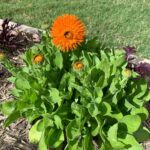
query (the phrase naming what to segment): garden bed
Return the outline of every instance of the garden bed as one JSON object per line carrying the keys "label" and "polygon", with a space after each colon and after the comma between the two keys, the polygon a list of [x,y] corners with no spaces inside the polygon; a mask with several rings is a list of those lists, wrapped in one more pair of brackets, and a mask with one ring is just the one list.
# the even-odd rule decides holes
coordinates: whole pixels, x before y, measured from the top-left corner
{"label": "garden bed", "polygon": [[[12,149],[17,150],[36,150],[37,148],[37,146],[35,145],[29,144],[28,136],[28,132],[30,128],[30,127],[24,119],[22,119],[14,123],[9,127],[5,129],[2,126],[3,122],[5,119],[5,118],[1,113],[0,116],[0,146],[1,144],[0,150]],[[4,101],[9,100],[13,97],[12,96],[9,92],[9,91],[13,86],[12,84],[7,81],[7,78],[11,76],[11,74],[1,66],[0,67],[0,103]],[[17,54],[13,54],[9,56],[9,59],[13,61],[12,62],[16,63],[16,65],[23,65],[21,61],[20,60],[20,52],[17,52]],[[132,57],[134,58],[132,61],[133,64],[142,63],[140,62],[145,62],[149,63],[150,61],[146,59],[142,59],[135,56]],[[143,123],[150,131],[150,123],[149,118],[147,121]],[[145,149],[145,150],[149,150],[150,148],[148,145],[149,145],[149,142],[145,142],[143,145]],[[146,106],[148,109],[149,111],[150,109],[149,102]],[[35,42],[37,42],[38,37],[35,41],[33,40]],[[29,29],[28,32],[29,33],[30,33]],[[31,27],[30,29],[32,29]],[[36,29],[35,31],[37,31]],[[32,31],[31,33],[33,33]],[[38,33],[37,34],[38,36]],[[39,40],[38,41],[39,43]]]}

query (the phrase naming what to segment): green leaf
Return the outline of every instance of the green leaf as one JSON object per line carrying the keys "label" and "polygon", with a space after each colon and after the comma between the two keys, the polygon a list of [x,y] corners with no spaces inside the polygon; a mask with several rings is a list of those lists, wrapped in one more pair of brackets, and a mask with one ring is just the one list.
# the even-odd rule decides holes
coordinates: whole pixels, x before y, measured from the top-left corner
{"label": "green leaf", "polygon": [[82,52],[83,54],[83,59],[84,57],[83,62],[85,65],[86,63],[87,68],[92,65],[92,59],[88,53],[84,51]]}
{"label": "green leaf", "polygon": [[85,49],[86,47],[89,51],[89,49],[94,50],[95,50],[100,47],[100,43],[98,42],[98,38],[96,36],[95,38],[88,40],[85,46]]}
{"label": "green leaf", "polygon": [[108,135],[108,139],[111,144],[113,148],[117,150],[124,149],[136,150],[135,148],[137,148],[137,150],[141,150],[142,150],[142,146],[137,142],[133,135],[126,133],[124,132],[126,132],[122,127],[120,130],[118,124],[114,124],[113,126],[109,128]]}
{"label": "green leaf", "polygon": [[5,102],[1,104],[0,103],[1,108],[0,106],[0,112],[1,110],[4,115],[9,115],[14,111],[15,107],[15,105],[16,101],[14,100],[12,101]]}
{"label": "green leaf", "polygon": [[147,109],[145,107],[141,107],[139,108],[132,108],[131,113],[133,115],[139,115],[140,116],[142,121],[146,120],[148,118],[148,114],[149,114]]}
{"label": "green leaf", "polygon": [[100,110],[101,114],[104,115],[112,116],[111,111],[111,105],[110,104],[106,102],[102,102],[100,106],[101,109]]}
{"label": "green leaf", "polygon": [[124,147],[128,147],[128,150],[143,150],[143,148],[141,144],[138,143],[140,142],[137,142],[134,136],[130,134],[128,134],[123,138],[118,138],[118,142],[119,140],[120,142],[125,144],[126,146]]}
{"label": "green leaf", "polygon": [[64,135],[63,130],[52,128],[48,131],[47,130],[45,131],[49,133],[46,134],[46,141],[47,145],[51,147],[52,148],[57,148],[61,145],[64,140]]}
{"label": "green leaf", "polygon": [[14,83],[16,79],[17,78],[12,76],[6,79],[12,83]]}
{"label": "green leaf", "polygon": [[137,141],[139,142],[148,141],[146,140],[150,139],[150,131],[146,128],[141,126],[138,131],[135,132],[134,135]]}
{"label": "green leaf", "polygon": [[109,117],[114,118],[119,121],[123,118],[123,114],[120,112],[118,113],[113,113],[115,114],[111,113],[107,114],[107,116],[111,116]]}
{"label": "green leaf", "polygon": [[80,138],[78,138],[71,141],[68,141],[68,143],[65,148],[65,150],[83,150],[83,149],[79,144],[82,142],[78,139]]}
{"label": "green leaf", "polygon": [[142,145],[138,144],[139,145],[133,145],[129,148],[127,149],[130,150],[143,150],[143,149]]}
{"label": "green leaf", "polygon": [[94,82],[98,82],[99,78],[100,78],[101,74],[102,71],[100,69],[94,68],[91,70],[90,77],[90,79],[92,83]]}
{"label": "green leaf", "polygon": [[81,118],[86,116],[83,115],[85,115],[85,111],[82,105],[80,105],[75,102],[73,102],[71,106],[72,111],[76,116]]}
{"label": "green leaf", "polygon": [[127,128],[129,133],[133,133],[133,132],[137,131],[141,124],[141,118],[137,115],[127,115],[123,117],[120,121],[122,123],[126,124]]}
{"label": "green leaf", "polygon": [[50,91],[50,97],[52,102],[54,103],[58,103],[59,107],[61,104],[62,100],[60,96],[59,95],[59,91],[55,88],[51,88]]}
{"label": "green leaf", "polygon": [[11,90],[11,94],[16,97],[19,97],[21,92],[23,91],[20,90],[15,88]]}
{"label": "green leaf", "polygon": [[63,129],[63,125],[62,124],[61,119],[58,115],[54,115],[54,122],[58,130],[59,129]]}
{"label": "green leaf", "polygon": [[76,119],[76,120],[71,121],[68,125],[66,129],[67,137],[69,140],[74,140],[75,138],[79,138],[80,135],[81,137],[80,125],[80,121]]}
{"label": "green leaf", "polygon": [[48,127],[54,127],[54,122],[51,118],[47,117],[45,117],[44,116],[43,121],[45,128]]}
{"label": "green leaf", "polygon": [[90,113],[92,117],[96,117],[100,112],[96,104],[94,103],[89,103],[87,107],[89,112]]}
{"label": "green leaf", "polygon": [[27,137],[29,137],[29,141],[32,143],[38,143],[40,140],[42,135],[42,131],[39,131],[37,128],[41,120],[40,120],[36,122],[31,128],[29,132],[29,136]]}
{"label": "green leaf", "polygon": [[4,124],[5,127],[9,126],[9,124],[10,124],[16,120],[20,117],[21,117],[21,115],[19,111],[15,111],[11,113],[5,121]]}
{"label": "green leaf", "polygon": [[42,132],[44,131],[45,127],[45,125],[43,119],[42,120],[38,120],[37,129],[37,131]]}
{"label": "green leaf", "polygon": [[124,148],[125,144],[122,143],[118,141],[117,132],[118,134],[118,124],[115,124],[109,128],[108,133],[108,139],[113,148],[118,149],[116,150],[120,150]]}
{"label": "green leaf", "polygon": [[56,52],[55,55],[54,64],[60,69],[62,69],[63,65],[63,60],[62,53],[58,52]]}
{"label": "green leaf", "polygon": [[43,131],[42,134],[39,144],[39,150],[48,150],[47,147],[46,141],[45,138],[45,131]]}
{"label": "green leaf", "polygon": [[18,78],[17,80],[16,78],[15,84],[17,89],[23,90],[30,89],[31,88],[29,82],[25,79]]}
{"label": "green leaf", "polygon": [[91,122],[91,132],[92,136],[97,136],[100,132],[102,126],[102,122],[101,122],[100,118],[96,117],[92,119]]}
{"label": "green leaf", "polygon": [[92,137],[88,134],[84,137],[83,142],[83,144],[84,148],[82,149],[87,150],[95,150],[95,148],[92,142]]}

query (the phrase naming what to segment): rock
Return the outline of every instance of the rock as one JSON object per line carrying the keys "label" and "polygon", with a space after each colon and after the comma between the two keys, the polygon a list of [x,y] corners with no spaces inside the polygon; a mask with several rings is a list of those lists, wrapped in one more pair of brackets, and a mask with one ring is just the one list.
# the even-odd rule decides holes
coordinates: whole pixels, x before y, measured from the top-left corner
{"label": "rock", "polygon": [[[13,34],[20,34],[20,32],[22,37],[23,35],[27,36],[27,39],[31,39],[30,40],[32,39],[33,42],[38,43],[41,41],[41,38],[39,33],[41,32],[45,32],[43,30],[31,27],[24,25],[19,25],[15,30],[14,32],[13,30]],[[0,19],[0,31],[2,29],[2,25],[3,21],[4,20]],[[18,23],[12,22],[10,20],[9,25],[12,26],[10,25],[15,25]]]}

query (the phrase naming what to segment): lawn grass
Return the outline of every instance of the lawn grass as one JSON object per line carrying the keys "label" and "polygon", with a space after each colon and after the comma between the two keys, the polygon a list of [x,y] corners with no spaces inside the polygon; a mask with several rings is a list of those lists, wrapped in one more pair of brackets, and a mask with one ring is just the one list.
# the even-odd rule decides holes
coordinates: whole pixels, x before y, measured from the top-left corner
{"label": "lawn grass", "polygon": [[87,30],[87,34],[88,38],[92,38],[94,36],[98,36],[101,42],[106,44],[110,47],[116,47],[120,48],[126,45],[136,46],[139,56],[150,58],[150,8],[150,0],[0,0],[0,18],[7,18],[5,17],[13,18],[13,21],[25,24],[31,26],[46,29],[48,29],[51,24],[53,19],[57,16],[65,13],[69,13],[77,15],[86,23]]}

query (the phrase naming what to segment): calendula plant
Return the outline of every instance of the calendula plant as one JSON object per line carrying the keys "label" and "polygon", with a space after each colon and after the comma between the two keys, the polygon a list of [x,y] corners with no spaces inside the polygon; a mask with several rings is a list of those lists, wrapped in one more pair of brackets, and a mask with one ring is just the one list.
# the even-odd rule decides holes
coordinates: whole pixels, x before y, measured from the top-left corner
{"label": "calendula plant", "polygon": [[[143,105],[150,99],[150,93],[147,89],[147,84],[145,80],[141,78],[140,79],[138,74],[126,68],[127,64],[125,60],[125,55],[124,51],[118,50],[106,50],[102,49],[95,39],[91,40],[86,40],[81,45],[83,34],[78,40],[74,39],[74,30],[70,30],[67,25],[67,29],[62,31],[62,37],[51,36],[51,39],[48,35],[43,36],[42,43],[29,49],[22,57],[25,63],[25,65],[19,68],[14,67],[5,57],[3,61],[4,66],[13,74],[9,79],[15,86],[12,90],[13,100],[2,103],[0,107],[2,112],[8,116],[4,123],[5,127],[19,118],[26,118],[32,126],[29,132],[29,139],[31,143],[39,143],[39,150],[55,149],[58,150],[99,150],[142,150],[141,142],[150,138],[150,133],[146,128],[142,126],[142,122],[148,117],[148,112]],[[59,24],[60,24],[64,17],[60,17]],[[71,17],[72,22],[77,18]],[[59,33],[61,30],[61,24],[59,27]],[[82,34],[85,32],[78,31]],[[57,29],[53,31],[57,33]],[[63,26],[65,23],[63,20]]]}

